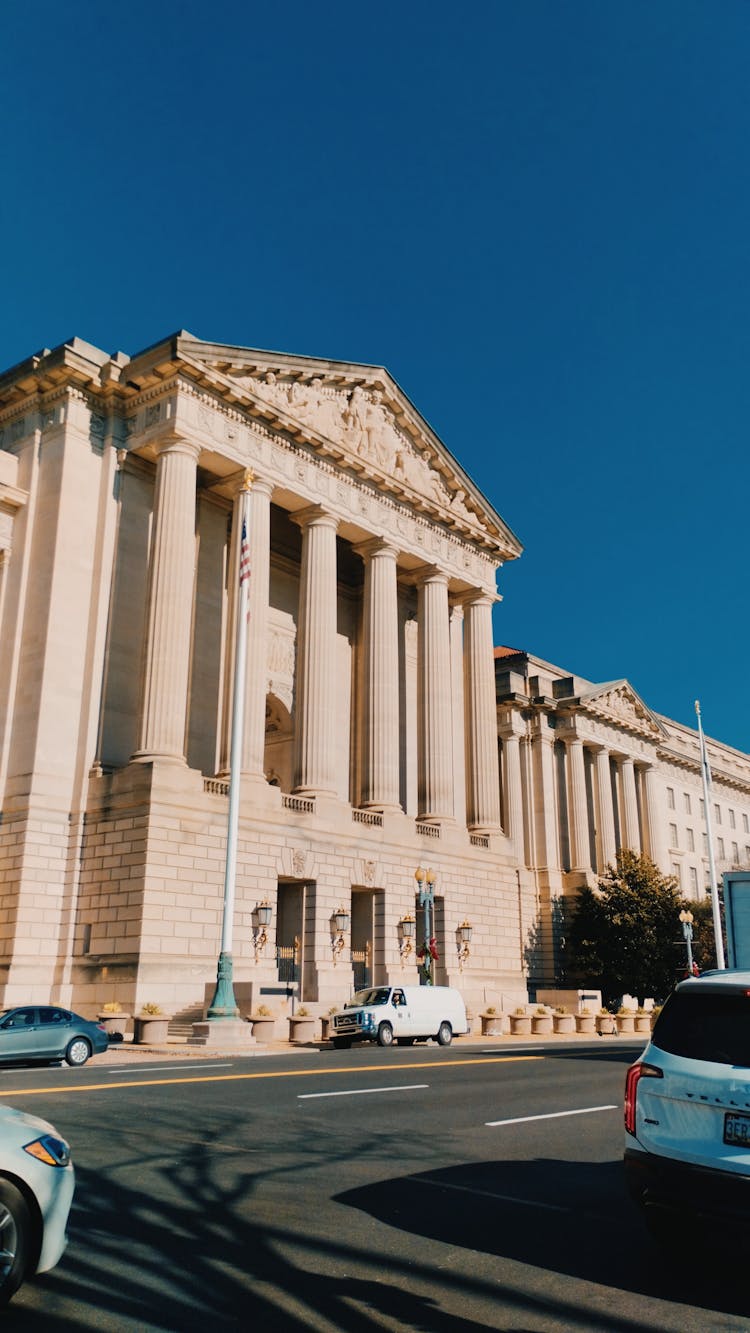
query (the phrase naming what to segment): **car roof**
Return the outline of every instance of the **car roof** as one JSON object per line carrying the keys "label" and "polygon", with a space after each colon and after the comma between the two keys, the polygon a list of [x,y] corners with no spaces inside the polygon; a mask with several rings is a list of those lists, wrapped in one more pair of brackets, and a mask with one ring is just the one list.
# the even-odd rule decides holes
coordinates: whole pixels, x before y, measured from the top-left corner
{"label": "car roof", "polygon": [[690,991],[717,991],[734,990],[738,992],[746,990],[750,992],[750,970],[744,969],[725,969],[705,972],[698,977],[687,978],[679,983],[675,989],[679,992]]}

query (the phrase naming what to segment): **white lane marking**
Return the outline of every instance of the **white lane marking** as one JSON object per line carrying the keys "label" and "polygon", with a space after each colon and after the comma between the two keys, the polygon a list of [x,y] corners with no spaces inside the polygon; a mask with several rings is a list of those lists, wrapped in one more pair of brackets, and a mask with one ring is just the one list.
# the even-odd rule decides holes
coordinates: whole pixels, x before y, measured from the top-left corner
{"label": "white lane marking", "polygon": [[[128,1074],[136,1072],[158,1072],[189,1069],[195,1069],[199,1067],[196,1061],[190,1064],[158,1066],[148,1065],[124,1067],[106,1067],[106,1073]],[[202,1061],[200,1067],[210,1070],[233,1067],[232,1062],[219,1063],[207,1065]]]}
{"label": "white lane marking", "polygon": [[390,1087],[357,1089],[318,1093],[314,1094],[298,1094],[298,1099],[314,1099],[328,1097],[337,1097],[353,1095],[361,1095],[385,1092],[399,1092],[409,1090],[427,1089],[430,1086],[426,1084],[418,1085],[402,1085]]}
{"label": "white lane marking", "polygon": [[492,1191],[440,1181],[423,1178],[410,1183],[431,1185],[439,1189],[452,1190],[489,1198],[533,1208],[562,1213],[569,1213],[574,1210],[569,1206],[564,1206],[502,1194]]}
{"label": "white lane marking", "polygon": [[494,1127],[569,1116],[585,1114],[618,1109],[616,1104],[576,1109],[572,1110],[499,1120],[492,1122],[485,1122],[485,1127]]}

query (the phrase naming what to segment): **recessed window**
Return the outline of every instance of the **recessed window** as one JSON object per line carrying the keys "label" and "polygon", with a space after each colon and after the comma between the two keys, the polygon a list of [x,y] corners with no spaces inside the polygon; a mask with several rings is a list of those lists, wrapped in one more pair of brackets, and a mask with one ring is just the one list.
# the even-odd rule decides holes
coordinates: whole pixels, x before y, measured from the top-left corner
{"label": "recessed window", "polygon": [[746,833],[750,832],[750,824],[747,813],[743,813],[742,817],[743,823],[743,829]]}
{"label": "recessed window", "polygon": [[725,857],[725,849],[724,840],[721,836],[717,840],[718,854],[720,859],[723,860]]}
{"label": "recessed window", "polygon": [[717,825],[722,823],[721,809],[718,803],[714,803],[714,810],[715,818]]}
{"label": "recessed window", "polygon": [[667,801],[669,809],[675,809],[675,795],[673,787],[667,787]]}
{"label": "recessed window", "polygon": [[694,832],[692,828],[688,828],[686,831],[687,845],[687,849],[692,852],[695,848]]}
{"label": "recessed window", "polygon": [[700,814],[701,818],[705,820],[705,803],[702,797],[699,800]]}
{"label": "recessed window", "polygon": [[692,866],[690,868],[690,887],[693,893],[697,894],[698,888],[698,873],[696,867]]}
{"label": "recessed window", "polygon": [[704,832],[702,836],[703,847],[703,851],[704,855],[708,855],[708,838],[706,833]]}
{"label": "recessed window", "polygon": [[738,844],[736,842],[732,842],[732,860],[734,865],[737,865],[739,858]]}
{"label": "recessed window", "polygon": [[672,871],[673,875],[677,881],[678,887],[681,887],[682,883],[681,874],[681,865],[678,863],[672,863]]}
{"label": "recessed window", "polygon": [[733,830],[736,826],[735,817],[735,812],[732,808],[728,811],[729,823],[730,826]]}
{"label": "recessed window", "polygon": [[691,814],[691,799],[690,794],[686,792],[684,795],[684,810],[686,814]]}
{"label": "recessed window", "polygon": [[675,848],[679,847],[678,836],[678,832],[676,824],[670,823],[669,827],[670,833],[670,847]]}

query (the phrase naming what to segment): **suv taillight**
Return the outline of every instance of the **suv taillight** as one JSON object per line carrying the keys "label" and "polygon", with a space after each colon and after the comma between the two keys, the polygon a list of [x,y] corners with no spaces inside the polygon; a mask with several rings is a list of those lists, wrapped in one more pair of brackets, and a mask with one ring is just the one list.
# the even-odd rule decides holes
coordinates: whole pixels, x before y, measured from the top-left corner
{"label": "suv taillight", "polygon": [[624,1110],[624,1123],[626,1132],[635,1136],[636,1108],[637,1089],[640,1079],[646,1077],[663,1078],[663,1072],[660,1068],[639,1062],[629,1068],[626,1076]]}

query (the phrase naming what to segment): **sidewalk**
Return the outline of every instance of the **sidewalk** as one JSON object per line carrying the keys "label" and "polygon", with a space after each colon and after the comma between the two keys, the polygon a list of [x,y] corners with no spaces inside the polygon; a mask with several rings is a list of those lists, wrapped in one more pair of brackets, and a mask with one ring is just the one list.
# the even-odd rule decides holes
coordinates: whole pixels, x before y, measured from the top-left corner
{"label": "sidewalk", "polygon": [[[108,1052],[97,1058],[108,1059],[125,1064],[150,1063],[157,1060],[206,1061],[231,1058],[240,1059],[279,1055],[305,1055],[334,1053],[331,1041],[313,1041],[305,1043],[293,1043],[281,1039],[257,1044],[242,1050],[189,1046],[187,1038],[173,1038],[162,1044],[135,1045],[129,1036],[122,1042],[111,1043]],[[557,1047],[593,1046],[597,1049],[606,1047],[643,1049],[649,1039],[641,1035],[618,1036],[614,1035],[601,1036],[581,1034],[515,1037],[510,1036],[490,1037],[473,1034],[454,1038],[452,1049],[511,1054],[515,1051],[526,1054]],[[359,1043],[359,1048],[364,1049],[366,1043]],[[379,1049],[373,1042],[373,1049]]]}

